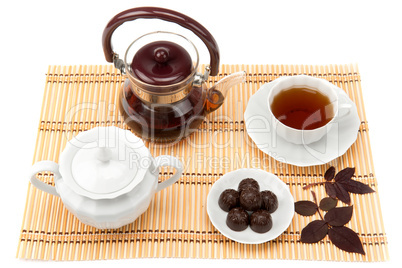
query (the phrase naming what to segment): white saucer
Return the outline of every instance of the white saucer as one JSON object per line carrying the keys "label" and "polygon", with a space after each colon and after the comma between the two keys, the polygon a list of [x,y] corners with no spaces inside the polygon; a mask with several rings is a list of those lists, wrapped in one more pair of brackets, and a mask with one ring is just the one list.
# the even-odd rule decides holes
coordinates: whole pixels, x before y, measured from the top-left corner
{"label": "white saucer", "polygon": [[274,133],[271,128],[270,118],[267,109],[267,97],[270,90],[279,78],[278,79],[264,85],[250,98],[244,115],[247,132],[250,137],[258,148],[262,151],[278,161],[299,166],[304,166],[321,165],[327,163],[344,154],[355,141],[357,137],[360,124],[356,106],[343,90],[335,86],[334,87],[339,94],[343,94],[347,98],[339,98],[340,100],[345,99],[353,105],[350,114],[333,125],[329,132],[319,141],[309,144],[302,144],[298,145],[289,142]]}
{"label": "white saucer", "polygon": [[[223,235],[237,242],[249,244],[257,244],[266,242],[276,238],[284,232],[289,226],[294,215],[294,200],[289,190],[289,187],[276,176],[263,170],[257,169],[240,169],[227,173],[215,182],[208,195],[207,202],[207,212],[212,223]],[[255,232],[248,227],[243,231],[238,232],[230,229],[226,224],[226,219],[228,212],[223,211],[219,206],[218,201],[220,194],[226,189],[233,189],[237,190],[239,182],[246,178],[253,178],[260,184],[260,191],[269,190],[276,194],[278,201],[278,208],[275,212],[271,214],[273,223],[272,229],[265,233],[261,234]]]}

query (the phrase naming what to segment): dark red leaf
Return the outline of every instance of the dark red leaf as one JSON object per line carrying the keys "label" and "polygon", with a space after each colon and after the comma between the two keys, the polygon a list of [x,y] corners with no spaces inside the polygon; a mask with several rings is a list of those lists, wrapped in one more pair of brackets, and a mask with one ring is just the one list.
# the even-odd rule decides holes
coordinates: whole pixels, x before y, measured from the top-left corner
{"label": "dark red leaf", "polygon": [[331,198],[335,199],[337,198],[336,191],[336,190],[333,183],[329,182],[325,182],[325,189],[327,193]]}
{"label": "dark red leaf", "polygon": [[355,168],[345,168],[336,174],[335,179],[336,182],[339,182],[351,179],[355,172]]}
{"label": "dark red leaf", "polygon": [[329,169],[328,167],[328,170],[325,172],[324,177],[326,181],[330,181],[334,178],[335,174],[335,169],[332,165]]}
{"label": "dark red leaf", "polygon": [[332,226],[342,226],[348,223],[351,219],[353,212],[353,206],[347,206],[349,207],[345,207],[333,208],[327,212],[324,218],[325,221]]}
{"label": "dark red leaf", "polygon": [[330,228],[328,232],[329,238],[332,242],[334,245],[343,250],[351,253],[353,252],[365,255],[365,251],[364,250],[361,242],[357,234],[352,230],[346,227],[342,226],[343,227],[334,227]]}
{"label": "dark red leaf", "polygon": [[295,202],[295,211],[299,214],[305,216],[309,216],[314,215],[317,211],[317,206],[314,202],[310,201],[297,201],[299,202]]}
{"label": "dark red leaf", "polygon": [[321,210],[328,211],[331,209],[336,207],[338,200],[330,197],[324,197],[320,202],[319,206]]}
{"label": "dark red leaf", "polygon": [[340,200],[346,204],[350,204],[350,196],[348,192],[343,188],[342,184],[336,182],[335,184],[334,182],[334,186],[336,193],[336,197]]}
{"label": "dark red leaf", "polygon": [[328,226],[325,221],[321,220],[316,220],[311,222],[304,228],[303,229],[301,233],[301,242],[306,243],[315,243],[321,240],[327,235],[328,231]]}
{"label": "dark red leaf", "polygon": [[355,180],[349,180],[345,181],[342,181],[341,183],[344,189],[351,193],[362,194],[370,193],[375,192],[372,188],[368,186],[368,185]]}

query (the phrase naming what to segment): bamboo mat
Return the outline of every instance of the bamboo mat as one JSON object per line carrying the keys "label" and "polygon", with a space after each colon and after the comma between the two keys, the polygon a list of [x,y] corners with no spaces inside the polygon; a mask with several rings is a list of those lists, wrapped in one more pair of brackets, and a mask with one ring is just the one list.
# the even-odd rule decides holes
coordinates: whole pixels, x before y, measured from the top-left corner
{"label": "bamboo mat", "polygon": [[[247,258],[270,259],[351,261],[384,261],[389,259],[387,238],[384,227],[378,193],[363,195],[351,195],[355,213],[347,226],[357,232],[363,244],[366,255],[346,253],[333,245],[327,238],[315,244],[303,244],[299,242],[301,230],[318,216],[303,217],[296,214],[289,228],[275,240],[257,245],[246,245],[231,241],[219,233],[210,222],[206,210],[207,195],[214,182],[225,173],[240,168],[260,168],[275,174],[288,185],[295,200],[312,200],[310,191],[301,189],[306,184],[322,181],[324,173],[330,165],[334,165],[338,171],[346,167],[356,167],[355,179],[368,184],[377,192],[377,182],[370,146],[369,131],[362,94],[360,74],[356,65],[329,65],[325,66],[289,65],[222,65],[220,76],[211,78],[211,82],[217,81],[227,74],[242,70],[247,71],[247,81],[231,90],[224,105],[217,111],[209,115],[196,133],[181,142],[167,145],[145,142],[153,156],[168,154],[174,155],[183,161],[185,169],[179,181],[155,195],[148,210],[134,222],[119,229],[109,230],[99,230],[81,223],[65,209],[60,199],[29,186],[17,253],[17,258],[52,260],[87,260],[158,257],[197,258]],[[306,74],[326,79],[344,89],[357,106],[361,123],[357,139],[346,154],[325,165],[302,167],[284,164],[262,153],[253,143],[246,133],[243,117],[249,98],[264,84],[279,77],[298,74]],[[125,79],[111,65],[101,66],[50,66],[46,78],[46,84],[33,162],[44,160],[57,161],[68,140],[80,132],[99,126],[116,126],[127,129],[117,109],[117,93]],[[319,200],[327,195],[323,186],[313,186]],[[53,182],[52,174],[39,174],[41,179],[49,183]],[[160,181],[168,177],[168,170],[161,170]]]}

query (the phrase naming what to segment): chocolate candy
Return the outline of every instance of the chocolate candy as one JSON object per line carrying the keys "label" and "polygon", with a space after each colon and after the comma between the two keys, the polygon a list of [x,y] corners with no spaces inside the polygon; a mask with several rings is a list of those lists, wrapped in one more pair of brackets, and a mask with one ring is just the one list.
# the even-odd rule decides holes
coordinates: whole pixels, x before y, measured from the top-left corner
{"label": "chocolate candy", "polygon": [[[237,191],[233,189],[226,189],[221,194],[218,201],[220,208],[228,213],[226,219],[226,224],[231,230],[238,231],[244,231],[250,224],[250,228],[255,232],[260,233],[268,232],[272,227],[272,218],[270,214],[276,211],[278,207],[278,200],[275,194],[268,190],[261,191],[257,181],[251,178],[246,178],[239,183]],[[251,216],[248,215],[252,212]]]}
{"label": "chocolate candy", "polygon": [[227,215],[226,222],[227,226],[231,229],[235,231],[241,231],[245,230],[248,226],[249,222],[249,216],[247,212],[243,209],[241,207],[237,207],[232,209],[231,209]]}
{"label": "chocolate candy", "polygon": [[240,192],[246,189],[251,188],[255,188],[258,192],[260,189],[259,185],[257,181],[251,178],[247,178],[245,179],[244,179],[239,183],[238,190]]}
{"label": "chocolate candy", "polygon": [[254,231],[258,233],[265,233],[269,231],[272,227],[272,218],[270,214],[267,210],[260,209],[252,213],[250,217],[250,228]]}
{"label": "chocolate candy", "polygon": [[232,208],[240,206],[239,205],[239,192],[233,189],[225,189],[221,194],[219,198],[218,203],[221,209],[227,212],[229,212]]}
{"label": "chocolate candy", "polygon": [[262,201],[260,192],[254,188],[248,188],[246,189],[241,191],[240,196],[240,206],[244,209],[248,211],[255,211],[261,208],[261,205]]}
{"label": "chocolate candy", "polygon": [[266,210],[270,213],[271,213],[275,212],[278,207],[278,200],[275,194],[272,192],[268,190],[266,190],[261,192],[262,204],[261,208]]}

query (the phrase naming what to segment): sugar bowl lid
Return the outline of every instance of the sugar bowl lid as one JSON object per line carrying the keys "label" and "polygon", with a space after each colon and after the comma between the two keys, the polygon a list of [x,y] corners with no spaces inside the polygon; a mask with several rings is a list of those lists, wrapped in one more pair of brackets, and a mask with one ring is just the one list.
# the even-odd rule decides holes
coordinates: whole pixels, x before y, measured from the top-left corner
{"label": "sugar bowl lid", "polygon": [[116,127],[96,127],[90,130],[82,132],[69,141],[66,146],[59,159],[60,173],[64,182],[70,189],[78,194],[93,199],[111,199],[131,191],[135,186],[141,182],[147,171],[153,164],[153,159],[148,149],[142,141],[128,130],[124,130]]}

